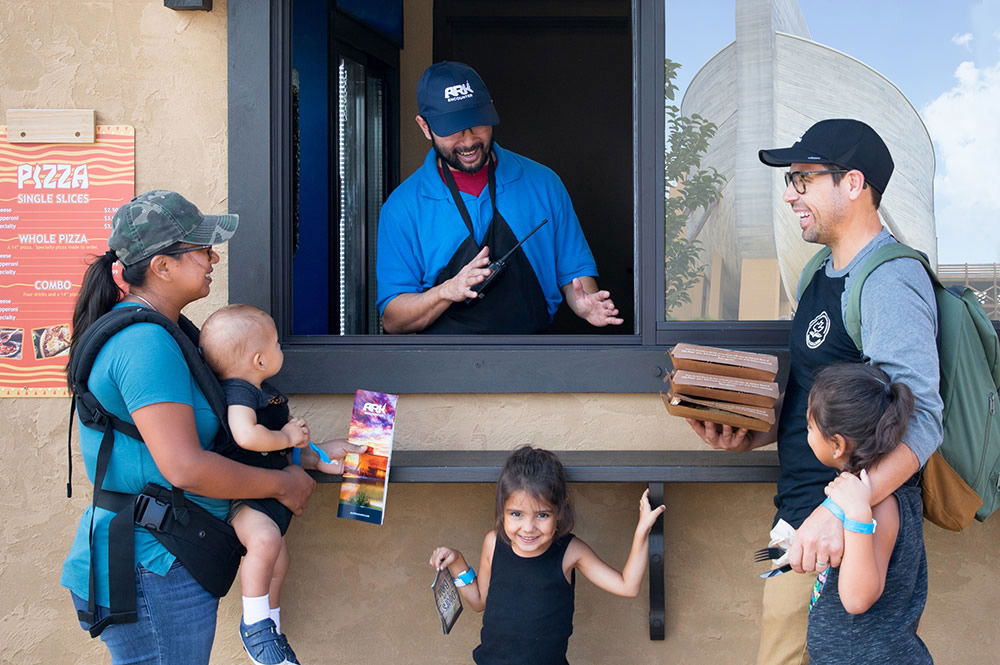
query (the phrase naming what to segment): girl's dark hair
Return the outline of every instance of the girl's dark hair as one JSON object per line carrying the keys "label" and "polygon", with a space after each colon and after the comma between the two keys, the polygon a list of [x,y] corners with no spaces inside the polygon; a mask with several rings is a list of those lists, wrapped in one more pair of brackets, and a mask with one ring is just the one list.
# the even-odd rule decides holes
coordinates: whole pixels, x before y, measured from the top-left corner
{"label": "girl's dark hair", "polygon": [[827,366],[816,375],[808,400],[810,416],[823,437],[832,438],[836,433],[845,438],[851,447],[845,469],[850,472],[857,473],[872,466],[897,446],[905,434],[908,421],[914,409],[914,398],[910,389],[903,383],[891,381],[886,373],[879,368],[863,363],[846,363]]}
{"label": "girl's dark hair", "polygon": [[523,446],[516,449],[508,458],[497,481],[496,502],[496,533],[506,543],[510,542],[503,527],[505,503],[515,491],[523,491],[537,499],[553,506],[557,521],[556,539],[572,532],[575,521],[573,506],[569,497],[565,469],[554,453],[550,451],[529,446]]}
{"label": "girl's dark hair", "polygon": [[[69,353],[71,359],[76,342],[93,323],[110,310],[120,301],[124,294],[113,278],[112,268],[117,259],[113,251],[109,251],[104,254],[96,257],[86,270],[81,288],[76,300],[72,319],[72,335]],[[145,283],[148,268],[153,257],[151,256],[127,267],[123,267],[122,276],[123,281],[131,286],[142,287]],[[162,250],[167,251],[181,246],[180,242]]]}

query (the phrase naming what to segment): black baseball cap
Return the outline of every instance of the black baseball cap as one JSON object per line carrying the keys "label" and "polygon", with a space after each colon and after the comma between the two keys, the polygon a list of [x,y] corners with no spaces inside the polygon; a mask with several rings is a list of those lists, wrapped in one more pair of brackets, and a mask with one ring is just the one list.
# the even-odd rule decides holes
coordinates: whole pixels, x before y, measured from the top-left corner
{"label": "black baseball cap", "polygon": [[864,174],[866,182],[883,194],[893,172],[894,164],[887,146],[875,130],[863,122],[852,119],[827,119],[814,124],[791,147],[758,151],[760,161],[768,166],[783,167],[796,163],[832,164],[848,170],[859,170]]}
{"label": "black baseball cap", "polygon": [[436,136],[447,136],[475,126],[494,126],[499,124],[499,117],[493,105],[489,91],[482,79],[473,68],[463,63],[444,61],[432,65],[424,71],[418,83],[417,92],[418,111]]}

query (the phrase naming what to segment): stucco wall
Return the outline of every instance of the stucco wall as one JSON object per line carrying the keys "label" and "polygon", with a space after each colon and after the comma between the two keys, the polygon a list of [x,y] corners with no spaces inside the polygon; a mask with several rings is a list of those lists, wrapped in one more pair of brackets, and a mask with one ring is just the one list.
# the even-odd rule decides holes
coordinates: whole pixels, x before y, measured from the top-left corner
{"label": "stucco wall", "polygon": [[[10,108],[95,108],[98,124],[127,124],[136,127],[136,192],[162,187],[181,191],[206,212],[223,212],[227,206],[226,0],[216,0],[214,12],[175,12],[164,7],[162,1],[116,0],[6,0],[0,4],[0,123]],[[62,563],[90,493],[79,453],[74,454],[74,498],[65,498],[68,399],[3,399],[0,405],[0,450],[8,461],[0,472],[0,644],[0,663],[58,664],[110,662],[102,646],[77,627],[68,594],[59,584]],[[198,321],[226,301],[226,257],[214,274],[213,295],[191,307],[187,314]]]}
{"label": "stucco wall", "polygon": [[[214,12],[177,13],[163,8],[161,0],[7,0],[0,5],[0,113],[9,108],[96,108],[99,122],[133,124],[136,128],[138,190],[167,186],[184,192],[207,211],[226,210],[225,1],[215,0]],[[478,636],[480,616],[467,611],[449,637],[441,636],[431,605],[429,555],[435,544],[452,544],[476,560],[482,536],[491,523],[492,487],[484,485],[391,485],[385,526],[379,527],[335,519],[336,484],[318,487],[307,515],[295,522],[289,534],[293,563],[285,594],[283,621],[303,663],[467,663]],[[580,578],[570,660],[577,664],[751,663],[756,646],[761,584],[749,552],[765,543],[773,487],[765,485],[676,485],[666,488],[667,641],[651,642],[646,638],[645,601],[611,598]],[[108,663],[102,647],[77,628],[66,591],[57,584],[61,563],[90,492],[76,454],[74,499],[64,498],[67,401],[59,398],[0,402],[0,457],[7,461],[0,475],[0,663],[59,665]],[[681,423],[669,418],[654,395],[403,395],[398,407],[398,448],[508,448],[527,442],[555,449],[700,446]],[[994,609],[1000,602],[993,552],[1000,546],[1000,517],[955,536],[928,526],[932,592],[922,631],[939,663],[987,663],[1000,648]],[[574,485],[580,519],[576,531],[613,565],[622,565],[634,523],[640,485]],[[348,429],[350,396],[293,396],[293,407],[321,435],[340,436]],[[404,99],[429,56],[430,0],[406,5],[408,53],[404,54]],[[213,664],[246,662],[236,635],[239,610],[238,587],[222,603]],[[225,300],[224,262],[211,297],[190,312],[197,321]],[[414,141],[413,108],[401,112],[405,151],[424,151],[423,139]],[[403,155],[404,174],[420,160]]]}

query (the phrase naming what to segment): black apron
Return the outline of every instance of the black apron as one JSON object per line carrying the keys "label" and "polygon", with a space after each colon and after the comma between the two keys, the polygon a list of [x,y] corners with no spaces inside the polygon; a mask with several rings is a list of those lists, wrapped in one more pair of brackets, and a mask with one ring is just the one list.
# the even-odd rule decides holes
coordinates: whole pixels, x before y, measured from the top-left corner
{"label": "black apron", "polygon": [[775,503],[778,510],[775,520],[782,518],[796,529],[825,498],[824,486],[836,477],[838,471],[825,465],[816,458],[807,441],[807,419],[808,397],[816,372],[831,363],[862,362],[864,358],[849,336],[843,321],[841,302],[847,275],[834,278],[826,276],[825,265],[821,265],[800,298],[792,324],[790,336],[790,370],[779,422],[778,441],[780,472]]}
{"label": "black apron", "polygon": [[[485,297],[476,299],[467,304],[463,301],[454,303],[436,320],[421,332],[425,334],[531,334],[543,331],[550,323],[547,302],[537,277],[524,252],[520,246],[507,260],[506,268],[484,291]],[[494,159],[488,163],[488,184],[493,214],[481,245],[476,242],[470,215],[447,165],[440,165],[445,181],[465,224],[470,234],[460,245],[447,264],[437,275],[435,286],[453,277],[479,253],[484,245],[489,247],[491,261],[501,258],[516,245],[518,240],[497,208]]]}

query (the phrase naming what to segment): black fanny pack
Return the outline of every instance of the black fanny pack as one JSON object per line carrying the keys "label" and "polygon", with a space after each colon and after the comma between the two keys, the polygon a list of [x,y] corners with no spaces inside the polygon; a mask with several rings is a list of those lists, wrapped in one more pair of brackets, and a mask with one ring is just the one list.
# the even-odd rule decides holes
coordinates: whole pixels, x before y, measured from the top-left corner
{"label": "black fanny pack", "polygon": [[183,505],[178,508],[172,505],[173,491],[156,484],[148,483],[141,494],[136,496],[134,523],[147,528],[162,545],[179,559],[191,575],[207,592],[216,597],[223,597],[229,590],[236,576],[241,559],[246,552],[232,527],[189,499],[183,497]]}
{"label": "black fanny pack", "polygon": [[170,552],[177,558],[205,591],[216,597],[225,596],[234,581],[245,549],[231,526],[188,498],[178,488],[170,489],[149,482],[139,495],[121,493],[105,490],[95,491],[94,506],[116,513],[109,526],[109,578],[110,612],[100,620],[96,611],[94,568],[91,563],[90,598],[87,611],[78,610],[78,619],[89,626],[91,637],[97,637],[108,625],[136,621],[134,566],[124,566],[121,562],[134,561],[134,527],[140,526],[146,529]]}

